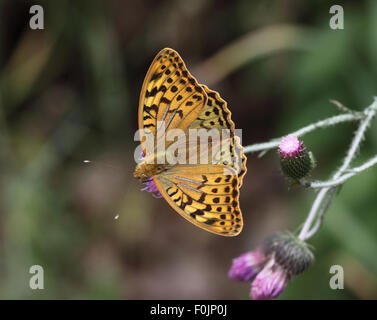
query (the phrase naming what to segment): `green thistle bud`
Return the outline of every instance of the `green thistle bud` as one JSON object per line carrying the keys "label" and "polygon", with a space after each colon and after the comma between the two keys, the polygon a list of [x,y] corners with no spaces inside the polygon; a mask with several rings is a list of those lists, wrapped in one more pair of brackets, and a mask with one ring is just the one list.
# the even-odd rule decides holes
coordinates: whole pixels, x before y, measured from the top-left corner
{"label": "green thistle bud", "polygon": [[289,136],[281,140],[279,147],[279,153],[281,170],[285,176],[296,181],[301,179],[308,175],[308,174],[314,165],[313,157],[306,149],[303,143],[293,136]]}
{"label": "green thistle bud", "polygon": [[314,255],[308,247],[306,243],[302,241],[297,238],[292,234],[288,232],[282,232],[271,236],[265,240],[264,247],[264,254],[267,256],[273,256],[277,264],[281,266],[290,276],[294,276],[299,274],[305,271],[313,263],[314,259]]}

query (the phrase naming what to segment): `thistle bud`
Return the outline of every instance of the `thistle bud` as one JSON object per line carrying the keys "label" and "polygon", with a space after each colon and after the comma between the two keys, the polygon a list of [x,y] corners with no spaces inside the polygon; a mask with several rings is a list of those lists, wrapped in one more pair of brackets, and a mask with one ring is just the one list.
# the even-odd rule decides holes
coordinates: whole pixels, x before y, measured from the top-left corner
{"label": "thistle bud", "polygon": [[279,145],[278,154],[279,152],[281,170],[285,176],[296,181],[301,179],[308,175],[308,174],[313,167],[313,163],[312,158],[310,154],[307,150],[303,143],[294,136],[290,136],[283,138]]}
{"label": "thistle bud", "polygon": [[288,232],[278,233],[266,239],[263,248],[264,256],[268,259],[263,268],[256,276],[251,286],[250,295],[252,299],[269,299],[278,297],[283,292],[291,277],[299,274],[306,270],[312,263],[314,259],[312,252],[308,249],[307,245]]}
{"label": "thistle bud", "polygon": [[280,266],[286,271],[289,276],[294,276],[299,274],[303,272],[313,263],[314,259],[314,255],[308,247],[306,243],[302,241],[297,238],[292,234],[288,232],[282,232],[273,235],[266,239],[264,243],[264,252],[266,256],[273,256],[276,263]]}
{"label": "thistle bud", "polygon": [[299,274],[306,270],[314,261],[314,256],[305,242],[301,241],[289,232],[282,232],[271,236],[265,240],[263,246],[259,247],[257,250],[245,253],[233,260],[233,263],[229,272],[229,277],[234,280],[247,281],[251,281],[250,297],[253,299],[270,299],[278,297],[285,289],[291,277]]}

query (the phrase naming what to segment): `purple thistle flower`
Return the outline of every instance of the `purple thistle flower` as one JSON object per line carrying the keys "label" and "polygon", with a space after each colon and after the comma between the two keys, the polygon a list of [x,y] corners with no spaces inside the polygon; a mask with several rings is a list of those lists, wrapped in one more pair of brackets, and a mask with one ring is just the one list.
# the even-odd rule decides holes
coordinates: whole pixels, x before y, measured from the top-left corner
{"label": "purple thistle flower", "polygon": [[231,279],[239,281],[249,281],[254,278],[257,273],[261,271],[265,260],[262,250],[256,250],[249,252],[245,253],[234,259],[233,260],[232,265],[229,271],[228,275]]}
{"label": "purple thistle flower", "polygon": [[251,285],[250,296],[253,299],[270,299],[278,297],[284,290],[290,278],[303,272],[312,264],[314,257],[306,243],[298,239],[293,235],[287,232],[281,232],[273,235],[266,239],[262,248],[258,248],[257,250],[243,254],[234,260],[229,273],[229,277],[234,280],[252,281]]}
{"label": "purple thistle flower", "polygon": [[304,149],[303,143],[295,137],[293,136],[289,136],[282,139],[279,145],[279,150],[280,154],[286,157],[294,157],[299,155]]}
{"label": "purple thistle flower", "polygon": [[286,271],[280,266],[275,262],[273,257],[265,266],[262,271],[258,273],[251,286],[250,297],[255,300],[262,300],[275,298],[282,294],[288,282],[289,277]]}
{"label": "purple thistle flower", "polygon": [[[145,191],[152,193],[152,196],[156,198],[161,198],[163,197],[156,186],[154,182],[153,177],[151,177],[146,180],[142,181],[143,180],[139,180],[146,186],[142,189],[140,190]],[[145,160],[145,155],[143,151],[141,153],[140,159],[138,160],[143,161]]]}
{"label": "purple thistle flower", "polygon": [[154,182],[153,177],[151,177],[146,180],[141,182],[146,186],[142,189],[140,190],[145,191],[152,193],[152,196],[156,198],[161,198],[163,197],[156,186]]}

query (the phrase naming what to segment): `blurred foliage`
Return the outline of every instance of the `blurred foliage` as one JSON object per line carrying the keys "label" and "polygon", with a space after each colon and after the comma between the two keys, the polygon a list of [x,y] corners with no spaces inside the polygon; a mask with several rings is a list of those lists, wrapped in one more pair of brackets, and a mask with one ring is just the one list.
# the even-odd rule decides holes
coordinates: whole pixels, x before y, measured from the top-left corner
{"label": "blurred foliage", "polygon": [[[163,201],[138,190],[142,187],[132,179],[134,142],[133,135],[136,129],[139,90],[150,62],[161,48],[168,46],[178,50],[202,83],[209,82],[229,103],[237,128],[243,128],[243,144],[260,142],[282,135],[337,112],[327,100],[335,99],[352,108],[360,109],[370,104],[377,91],[377,5],[375,1],[344,1],[345,30],[329,29],[329,2],[289,0],[274,2],[265,0],[217,1],[38,1],[45,10],[45,30],[29,29],[29,1],[9,0],[0,2],[0,261],[0,298],[143,299],[151,298],[248,299],[249,284],[232,283],[226,276],[232,258],[259,245],[264,238],[274,232],[288,228],[294,230],[304,221],[314,197],[313,192],[296,188],[289,190],[278,169],[277,157],[272,151],[260,160],[254,154],[248,157],[248,171],[241,193],[241,205],[245,218],[245,227],[241,235],[233,239],[223,238],[202,231],[183,220]],[[311,242],[315,249],[316,263],[304,274],[292,280],[282,298],[289,299],[377,299],[377,215],[376,208],[377,170],[372,169],[346,183],[331,206],[322,229]],[[304,142],[315,154],[319,164],[312,176],[323,179],[339,165],[352,136],[356,124],[345,124],[308,135]],[[377,151],[377,126],[374,120],[356,163],[360,163]],[[45,290],[29,290],[29,267],[35,264],[43,265],[45,273]],[[329,289],[329,269],[334,264],[343,265],[345,272],[345,290]],[[95,160],[91,166],[82,165],[82,159]]]}

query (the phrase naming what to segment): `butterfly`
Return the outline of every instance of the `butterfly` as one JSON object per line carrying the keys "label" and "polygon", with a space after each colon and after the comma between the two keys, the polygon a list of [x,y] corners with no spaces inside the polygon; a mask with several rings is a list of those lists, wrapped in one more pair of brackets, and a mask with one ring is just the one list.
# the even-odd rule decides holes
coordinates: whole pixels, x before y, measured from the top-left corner
{"label": "butterfly", "polygon": [[[234,134],[234,124],[230,118],[231,113],[227,107],[227,103],[220,97],[219,93],[210,89],[205,85],[201,85],[189,72],[179,54],[174,49],[166,48],[158,53],[150,66],[143,83],[139,101],[138,121],[139,129],[152,134],[155,144],[152,151],[148,151],[145,142],[142,146],[144,158],[142,162],[137,165],[133,176],[149,184],[148,188],[159,192],[172,208],[183,217],[195,225],[207,231],[224,236],[237,236],[243,228],[243,219],[239,204],[239,192],[246,170],[246,157],[241,146],[239,137]],[[186,163],[182,164],[157,163],[156,159],[160,156],[165,157],[169,156],[168,147],[177,142],[167,141],[166,137],[177,128],[188,134],[194,129],[201,130],[205,132],[229,132],[228,136],[221,135],[220,143],[215,139],[203,142],[198,140],[181,142]],[[211,151],[212,162],[207,161],[196,163],[190,160],[194,157],[198,158],[202,156],[207,160],[207,151]],[[164,150],[159,150],[158,145],[162,139],[166,144]],[[162,124],[164,130],[158,130]]]}

